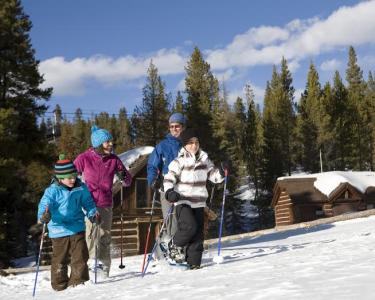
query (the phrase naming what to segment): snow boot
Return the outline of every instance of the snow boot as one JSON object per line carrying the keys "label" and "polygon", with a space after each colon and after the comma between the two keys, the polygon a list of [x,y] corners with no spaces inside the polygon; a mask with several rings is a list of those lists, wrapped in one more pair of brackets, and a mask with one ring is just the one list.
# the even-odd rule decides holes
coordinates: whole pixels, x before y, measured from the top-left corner
{"label": "snow boot", "polygon": [[171,240],[169,244],[169,257],[177,263],[182,263],[184,262],[186,257],[185,252],[185,247],[180,247],[175,245]]}

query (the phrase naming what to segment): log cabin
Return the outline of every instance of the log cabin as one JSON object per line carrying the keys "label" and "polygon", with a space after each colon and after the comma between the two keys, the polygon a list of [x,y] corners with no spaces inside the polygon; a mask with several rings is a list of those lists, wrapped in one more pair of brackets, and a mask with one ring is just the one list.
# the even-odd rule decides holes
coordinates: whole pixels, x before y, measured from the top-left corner
{"label": "log cabin", "polygon": [[315,220],[316,219],[369,209],[375,207],[375,172],[348,172],[334,171],[314,174],[302,175],[296,175],[278,178],[274,187],[271,205],[274,210],[276,226],[280,226]]}

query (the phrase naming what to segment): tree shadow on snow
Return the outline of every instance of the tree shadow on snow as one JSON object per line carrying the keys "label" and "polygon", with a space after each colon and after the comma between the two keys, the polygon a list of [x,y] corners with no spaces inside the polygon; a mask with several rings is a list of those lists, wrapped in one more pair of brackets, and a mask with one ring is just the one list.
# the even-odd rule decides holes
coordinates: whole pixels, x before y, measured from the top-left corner
{"label": "tree shadow on snow", "polygon": [[[302,249],[311,244],[324,243],[330,243],[335,241],[335,239],[317,240],[310,242],[295,243],[279,245],[259,246],[244,247],[244,246],[253,244],[284,240],[290,237],[315,232],[332,228],[335,225],[329,224],[324,224],[318,226],[307,228],[300,228],[286,231],[267,234],[253,238],[244,238],[240,240],[228,241],[224,242],[222,245],[221,251],[225,253],[229,251],[235,251],[235,253],[228,255],[222,255],[224,260],[221,264],[236,262],[257,258],[269,255],[272,255],[291,250]],[[203,261],[204,266],[212,266],[216,264],[212,258],[204,258]],[[256,250],[251,253],[244,254],[240,252],[244,250]]]}
{"label": "tree shadow on snow", "polygon": [[244,238],[240,240],[227,241],[222,243],[223,247],[228,247],[246,245],[251,244],[268,242],[287,239],[287,238],[295,236],[317,232],[333,228],[335,226],[332,224],[323,224],[317,226],[306,228],[299,228],[285,231],[277,232],[266,234],[252,238]]}
{"label": "tree shadow on snow", "polygon": [[99,280],[96,284],[106,284],[110,282],[115,282],[133,278],[142,277],[142,273],[140,272],[126,272],[128,273],[119,274],[111,276],[107,278],[102,281]]}

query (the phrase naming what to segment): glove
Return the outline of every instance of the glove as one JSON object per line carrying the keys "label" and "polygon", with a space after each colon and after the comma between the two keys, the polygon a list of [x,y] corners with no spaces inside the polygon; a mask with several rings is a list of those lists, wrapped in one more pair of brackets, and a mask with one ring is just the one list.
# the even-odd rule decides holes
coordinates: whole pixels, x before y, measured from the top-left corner
{"label": "glove", "polygon": [[166,190],[165,196],[167,201],[173,203],[177,202],[179,201],[181,197],[180,194],[175,191],[172,188],[167,191]]}
{"label": "glove", "polygon": [[131,186],[132,178],[131,174],[125,170],[121,171],[116,174],[122,183],[123,186],[125,187],[129,187]]}
{"label": "glove", "polygon": [[162,181],[163,181],[161,176],[157,176],[152,182],[150,186],[153,191],[154,189],[154,191],[159,189],[161,187],[162,183]]}
{"label": "glove", "polygon": [[96,212],[93,216],[89,217],[90,222],[94,224],[100,224],[101,222],[101,218],[99,212]]}
{"label": "glove", "polygon": [[227,170],[228,172],[229,167],[229,163],[226,161],[222,162],[221,162],[219,170],[221,176],[224,177],[225,177],[225,170]]}
{"label": "glove", "polygon": [[48,206],[45,211],[42,215],[40,219],[41,222],[47,224],[49,223],[51,219],[51,215],[49,211]]}

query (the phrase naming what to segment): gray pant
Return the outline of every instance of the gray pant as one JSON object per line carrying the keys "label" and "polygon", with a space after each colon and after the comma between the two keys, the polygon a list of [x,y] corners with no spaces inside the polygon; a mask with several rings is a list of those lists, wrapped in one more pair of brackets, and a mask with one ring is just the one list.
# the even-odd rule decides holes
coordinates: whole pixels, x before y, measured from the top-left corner
{"label": "gray pant", "polygon": [[[95,259],[95,247],[97,241],[98,243],[98,260],[102,262],[104,266],[105,266],[109,269],[111,265],[110,247],[111,241],[111,235],[112,217],[113,213],[112,211],[112,207],[104,208],[96,207],[99,212],[101,220],[101,225],[93,224],[86,218],[86,240],[89,252],[90,259]],[[98,238],[98,234],[97,230],[99,230],[99,241],[95,240]]]}
{"label": "gray pant", "polygon": [[[157,240],[158,244],[162,243],[167,246],[169,242],[173,237],[176,232],[177,228],[177,221],[175,213],[175,207],[167,219],[167,216],[169,211],[172,204],[165,199],[165,194],[164,192],[160,192],[160,198],[162,210],[163,218],[165,221],[164,229],[160,236],[160,239]],[[161,259],[163,256],[163,254],[159,246],[156,249],[156,253],[155,255],[157,259]]]}

